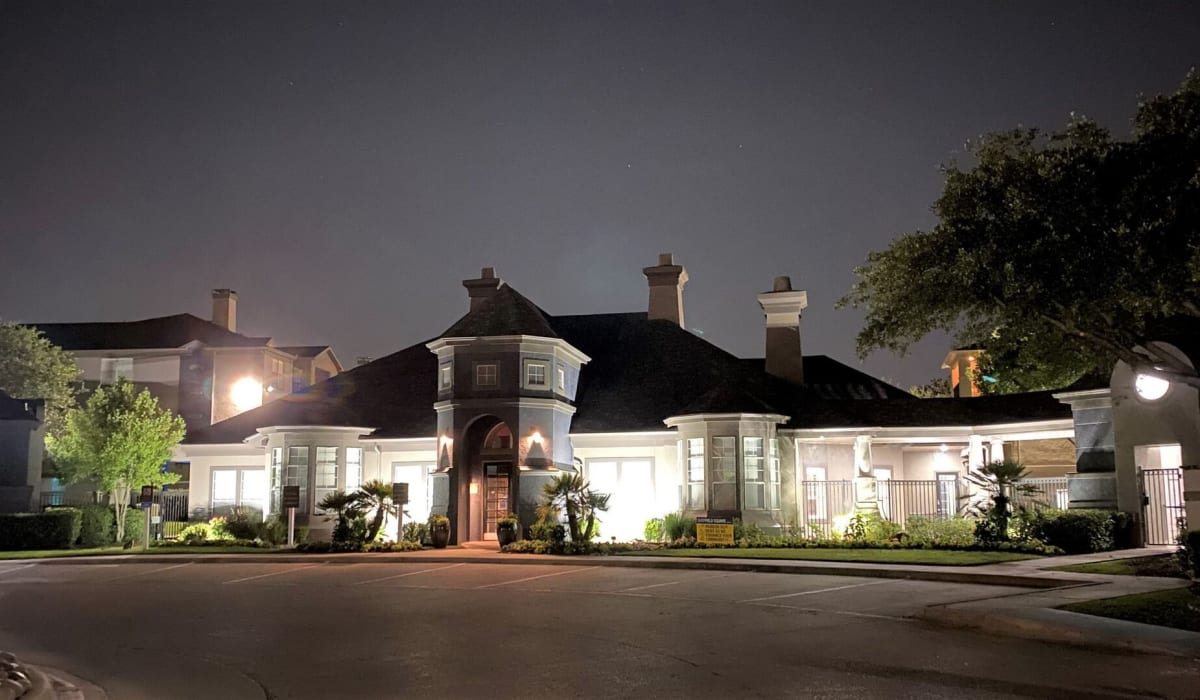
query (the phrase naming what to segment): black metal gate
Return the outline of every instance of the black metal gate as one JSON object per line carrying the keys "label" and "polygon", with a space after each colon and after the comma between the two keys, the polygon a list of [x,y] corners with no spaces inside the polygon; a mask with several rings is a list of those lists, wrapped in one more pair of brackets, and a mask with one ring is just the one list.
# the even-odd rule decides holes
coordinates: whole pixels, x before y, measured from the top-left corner
{"label": "black metal gate", "polygon": [[1182,483],[1182,470],[1175,468],[1170,469],[1140,469],[1140,481],[1142,498],[1145,545],[1169,545],[1175,543],[1180,530],[1185,523],[1185,514]]}

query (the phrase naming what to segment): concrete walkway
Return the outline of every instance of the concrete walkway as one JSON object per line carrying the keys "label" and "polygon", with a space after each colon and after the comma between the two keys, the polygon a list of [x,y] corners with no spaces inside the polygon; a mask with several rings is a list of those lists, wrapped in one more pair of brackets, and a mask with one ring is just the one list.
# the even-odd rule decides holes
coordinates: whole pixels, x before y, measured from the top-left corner
{"label": "concrete walkway", "polygon": [[1030,590],[1026,593],[928,607],[917,617],[933,623],[1023,637],[1095,647],[1200,658],[1200,633],[1196,633],[1063,611],[1054,608],[1068,603],[1178,588],[1189,584],[1182,579],[1072,573],[1050,570],[1066,565],[1159,555],[1173,551],[1172,547],[1155,547],[1094,554],[1035,559],[978,566],[939,566],[793,560],[761,560],[709,557],[613,556],[573,557],[500,553],[491,547],[459,547],[403,553],[343,554],[256,553],[244,554],[150,554],[9,561],[5,563],[49,566],[127,563],[272,563],[343,564],[436,563],[513,564],[681,569],[848,576],[1020,587]]}

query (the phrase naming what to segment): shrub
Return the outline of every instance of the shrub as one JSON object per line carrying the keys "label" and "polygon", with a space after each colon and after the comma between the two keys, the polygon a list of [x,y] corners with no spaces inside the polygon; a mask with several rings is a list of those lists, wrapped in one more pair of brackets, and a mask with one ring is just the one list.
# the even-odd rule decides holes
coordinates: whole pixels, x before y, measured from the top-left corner
{"label": "shrub", "polygon": [[256,520],[248,513],[239,510],[225,520],[224,525],[225,532],[235,539],[252,540],[259,538],[262,523]]}
{"label": "shrub", "polygon": [[1182,530],[1178,536],[1179,548],[1177,554],[1180,565],[1184,572],[1194,581],[1200,581],[1200,530],[1190,531]]}
{"label": "shrub", "polygon": [[226,516],[214,516],[208,522],[209,528],[208,539],[233,539],[232,534],[228,532],[227,525],[228,520]]}
{"label": "shrub", "polygon": [[259,540],[227,539],[212,540],[196,539],[188,540],[180,539],[172,540],[155,543],[155,548],[188,547],[212,547],[216,548],[229,547],[269,547]]}
{"label": "shrub", "polygon": [[28,513],[0,515],[0,550],[64,549],[71,547],[79,533],[81,524],[81,512],[76,508],[59,508],[40,513]]}
{"label": "shrub", "polygon": [[855,513],[847,523],[843,536],[845,540],[869,543],[878,543],[890,541],[901,533],[901,527],[885,519],[877,513]]}
{"label": "shrub", "polygon": [[[121,543],[126,549],[145,544],[145,524],[147,515],[144,509],[131,507],[126,510],[124,529],[124,538]],[[116,539],[116,528],[114,527],[113,539]]]}
{"label": "shrub", "polygon": [[1057,547],[1069,554],[1091,553],[1111,550],[1114,546],[1114,512],[1095,510],[1067,510],[1047,509],[1026,516],[1029,520],[1029,533],[1035,538],[1048,545]]}
{"label": "shrub", "polygon": [[180,532],[176,539],[179,544],[192,545],[199,545],[215,539],[211,537],[211,528],[209,524],[205,522],[197,522],[189,525],[182,530]]}
{"label": "shrub", "polygon": [[258,526],[258,536],[262,541],[272,545],[281,545],[287,542],[288,534],[287,517],[284,515],[274,514]]}
{"label": "shrub", "polygon": [[362,551],[371,552],[396,552],[419,551],[423,548],[419,542],[403,540],[399,542],[375,542],[369,543],[364,546]]}
{"label": "shrub", "polygon": [[566,529],[563,525],[553,522],[536,522],[530,529],[530,538],[534,540],[555,543],[560,543],[565,541],[566,537]]}
{"label": "shrub", "polygon": [[647,542],[661,542],[664,537],[664,529],[663,518],[652,518],[646,521],[644,528],[644,537]]}
{"label": "shrub", "polygon": [[914,515],[907,519],[905,531],[909,545],[916,547],[944,548],[959,547],[969,547],[975,545],[975,520],[958,517],[938,519]]}
{"label": "shrub", "polygon": [[694,518],[688,517],[681,513],[670,513],[663,517],[663,530],[667,539],[673,541],[685,537],[690,537],[694,538],[696,535],[696,524]]}
{"label": "shrub", "polygon": [[426,523],[414,522],[410,522],[403,525],[402,541],[409,542],[414,542],[420,544],[424,543],[428,541],[428,526]]}
{"label": "shrub", "polygon": [[72,513],[70,542],[73,544],[78,540],[80,535],[82,522],[82,513],[80,509],[75,507],[53,507],[46,510],[50,512],[67,512]]}
{"label": "shrub", "polygon": [[94,504],[81,506],[81,527],[78,542],[79,546],[89,548],[112,546],[114,541],[113,537],[115,529],[115,518],[113,510],[106,505]]}

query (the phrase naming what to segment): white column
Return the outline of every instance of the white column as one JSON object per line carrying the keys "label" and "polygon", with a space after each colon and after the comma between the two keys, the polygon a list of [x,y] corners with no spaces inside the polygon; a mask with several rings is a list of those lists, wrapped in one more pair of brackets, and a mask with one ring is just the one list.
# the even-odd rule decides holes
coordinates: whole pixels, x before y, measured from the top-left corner
{"label": "white column", "polygon": [[870,436],[860,435],[855,438],[854,448],[856,512],[878,512],[877,485],[873,472],[873,466],[870,447],[871,443]]}
{"label": "white column", "polygon": [[983,440],[981,436],[977,435],[970,435],[968,442],[968,466],[969,470],[978,469],[984,465],[983,445]]}
{"label": "white column", "polygon": [[990,460],[993,462],[999,462],[1004,461],[1005,457],[1004,452],[1004,441],[1001,439],[992,438],[990,442]]}

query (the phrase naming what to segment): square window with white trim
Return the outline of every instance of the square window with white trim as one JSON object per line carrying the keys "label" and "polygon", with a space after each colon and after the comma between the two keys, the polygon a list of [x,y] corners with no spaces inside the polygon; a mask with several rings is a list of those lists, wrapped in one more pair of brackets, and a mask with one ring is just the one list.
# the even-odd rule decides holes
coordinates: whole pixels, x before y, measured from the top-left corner
{"label": "square window with white trim", "polygon": [[547,367],[547,363],[530,361],[525,364],[525,384],[527,388],[543,389],[548,386]]}
{"label": "square window with white trim", "polygon": [[478,387],[495,387],[498,383],[498,376],[497,365],[493,363],[480,363],[475,366],[475,385]]}

